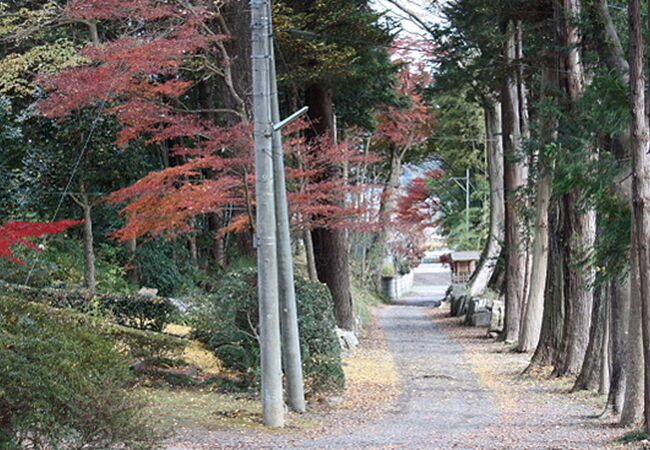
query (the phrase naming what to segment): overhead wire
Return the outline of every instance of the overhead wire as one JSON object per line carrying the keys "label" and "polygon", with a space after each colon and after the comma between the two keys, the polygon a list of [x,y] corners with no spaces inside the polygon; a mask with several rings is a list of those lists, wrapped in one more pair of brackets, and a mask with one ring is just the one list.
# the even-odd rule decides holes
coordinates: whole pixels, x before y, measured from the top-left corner
{"label": "overhead wire", "polygon": [[[92,138],[97,128],[99,122],[108,102],[107,99],[102,99],[98,106],[88,134],[72,168],[66,184],[50,221],[54,222],[58,216],[66,198],[70,193],[72,185],[82,161],[87,151]],[[26,277],[24,284],[28,284],[40,259],[40,254],[37,254]],[[115,78],[111,83],[108,90],[109,97],[118,78]],[[46,236],[40,243],[44,246],[48,241],[50,236]]]}

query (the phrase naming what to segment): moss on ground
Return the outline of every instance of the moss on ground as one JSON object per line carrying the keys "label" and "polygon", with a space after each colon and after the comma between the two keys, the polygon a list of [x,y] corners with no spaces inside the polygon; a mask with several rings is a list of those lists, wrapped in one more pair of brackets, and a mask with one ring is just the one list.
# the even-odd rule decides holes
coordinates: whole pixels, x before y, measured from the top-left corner
{"label": "moss on ground", "polygon": [[[168,434],[173,430],[190,429],[199,431],[212,431],[227,427],[232,427],[270,431],[262,426],[262,413],[260,401],[253,396],[243,395],[227,394],[208,389],[193,389],[143,388],[142,393],[150,401],[146,413],[161,432]],[[320,424],[311,418],[291,413],[287,419],[291,428],[308,429],[314,429]]]}

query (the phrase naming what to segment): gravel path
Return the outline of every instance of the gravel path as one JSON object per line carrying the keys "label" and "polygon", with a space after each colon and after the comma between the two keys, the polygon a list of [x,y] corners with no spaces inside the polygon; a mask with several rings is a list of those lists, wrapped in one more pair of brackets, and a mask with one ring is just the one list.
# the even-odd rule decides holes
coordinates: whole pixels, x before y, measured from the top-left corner
{"label": "gravel path", "polygon": [[565,392],[567,383],[521,377],[520,373],[526,365],[528,356],[509,352],[504,345],[485,338],[485,330],[461,326],[458,319],[448,317],[446,307],[438,308],[448,280],[446,272],[435,264],[416,272],[416,285],[413,295],[397,304],[383,307],[378,312],[378,322],[399,372],[401,395],[388,414],[374,422],[363,424],[345,424],[343,429],[327,429],[324,435],[307,437],[282,433],[278,434],[228,430],[211,434],[210,445],[203,444],[194,448],[376,449],[601,449],[611,444],[623,431],[615,429],[605,422],[589,417],[598,413],[598,403],[583,397],[570,396]]}
{"label": "gravel path", "polygon": [[452,341],[433,324],[427,312],[430,298],[417,296],[401,305],[390,306],[382,309],[379,314],[379,322],[400,372],[403,393],[395,411],[378,423],[355,430],[349,434],[302,443],[298,448],[344,449],[361,448],[407,448],[412,449],[461,448],[475,430],[487,427],[494,419],[494,411],[498,408],[494,395],[482,385],[473,370],[471,363],[465,356],[461,345]]}

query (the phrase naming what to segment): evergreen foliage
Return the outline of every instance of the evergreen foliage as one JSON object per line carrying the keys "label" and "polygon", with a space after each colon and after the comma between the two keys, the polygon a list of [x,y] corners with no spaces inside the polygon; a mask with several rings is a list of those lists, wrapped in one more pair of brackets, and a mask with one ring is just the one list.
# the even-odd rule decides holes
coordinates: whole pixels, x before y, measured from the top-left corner
{"label": "evergreen foliage", "polygon": [[[257,296],[257,270],[251,266],[235,268],[224,275],[213,293],[197,306],[193,320],[196,336],[214,350],[219,359],[229,368],[244,374],[250,386],[256,386],[259,381],[258,305]],[[296,295],[298,306],[299,327],[306,388],[309,393],[343,389],[345,381],[341,365],[340,345],[336,333],[336,323],[333,312],[331,296],[325,285],[296,276]]]}
{"label": "evergreen foliage", "polygon": [[22,301],[1,297],[0,302],[0,414],[0,448],[68,449],[89,447],[110,449],[122,446],[135,449],[154,447],[153,435],[145,423],[141,414],[142,403],[128,387],[131,377],[128,361],[116,351],[114,342],[99,336],[87,325],[70,317],[52,314],[50,310]]}

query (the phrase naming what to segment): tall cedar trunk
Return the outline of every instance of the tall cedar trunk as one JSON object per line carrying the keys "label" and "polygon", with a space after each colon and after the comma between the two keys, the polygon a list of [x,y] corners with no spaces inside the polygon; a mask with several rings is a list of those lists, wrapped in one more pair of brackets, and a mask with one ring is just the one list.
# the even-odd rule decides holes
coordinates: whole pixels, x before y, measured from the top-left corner
{"label": "tall cedar trunk", "polygon": [[630,67],[632,158],[633,162],[633,235],[633,256],[638,262],[639,297],[641,309],[642,337],[644,368],[644,415],[646,432],[650,431],[650,284],[650,255],[647,242],[650,237],[650,163],[648,154],[650,145],[650,129],[648,121],[645,92],[646,88],[646,46],[644,37],[645,29],[642,21],[641,0],[630,0],[629,7],[630,37]]}
{"label": "tall cedar trunk", "polygon": [[[631,262],[630,273],[630,295],[629,332],[626,347],[627,354],[625,371],[627,376],[624,399],[621,415],[621,425],[626,426],[634,425],[640,422],[643,416],[644,394],[644,358],[642,336],[642,322],[641,318],[642,310],[641,306],[639,268],[635,242],[637,233],[632,230]],[[635,228],[634,222],[631,229]]]}
{"label": "tall cedar trunk", "polygon": [[[531,276],[518,350],[522,352],[528,352],[536,349],[541,333],[544,308],[544,296],[548,269],[549,249],[549,211],[552,193],[553,169],[552,162],[542,146],[538,155],[538,177],[536,191],[535,208],[536,208],[531,267]],[[558,87],[557,56],[554,52],[549,58],[542,75],[542,99],[548,101],[556,98]],[[547,113],[540,118],[543,143],[553,142],[557,137],[557,120],[553,113]]]}
{"label": "tall cedar trunk", "polygon": [[598,392],[602,395],[608,395],[610,390],[612,366],[611,361],[611,308],[612,286],[610,282],[608,289],[607,303],[604,310],[605,317],[604,324],[603,341],[601,349],[601,356],[600,379]]}
{"label": "tall cedar trunk", "polygon": [[504,186],[504,169],[503,142],[500,136],[502,130],[501,105],[492,98],[486,97],[483,101],[485,115],[488,156],[488,164],[490,191],[490,232],[482,256],[480,264],[471,282],[469,289],[471,296],[481,296],[488,286],[489,281],[495,270],[501,250],[501,243],[503,239],[503,225],[505,217]]}
{"label": "tall cedar trunk", "polygon": [[593,211],[582,211],[578,205],[580,192],[575,191],[563,196],[563,204],[565,212],[564,229],[564,256],[565,260],[564,271],[564,280],[566,311],[563,345],[555,364],[555,375],[560,376],[579,374],[588,346],[593,302],[593,269],[588,266],[587,253],[593,246],[595,235],[594,216]]}
{"label": "tall cedar trunk", "polygon": [[[556,363],[554,373],[559,376],[579,374],[588,345],[593,299],[593,280],[594,272],[587,260],[587,252],[592,249],[595,241],[595,212],[589,208],[584,210],[578,205],[582,195],[579,188],[562,196],[565,212],[564,220],[565,236],[564,248],[565,254],[565,291],[566,313],[564,342]],[[565,51],[565,87],[572,109],[584,93],[584,72],[580,48],[581,38],[578,22],[581,12],[580,0],[564,0],[563,16],[563,47]]]}
{"label": "tall cedar trunk", "polygon": [[[250,9],[248,0],[226,0],[219,5],[223,19],[223,23],[219,28],[220,32],[231,37],[222,43],[226,69],[221,78],[216,79],[212,87],[218,106],[236,111],[240,114],[233,114],[226,116],[227,124],[234,125],[240,122],[249,122],[250,114],[252,107],[252,61],[251,56]],[[253,257],[256,253],[253,238],[253,227],[252,224],[248,233],[239,233],[234,241],[240,255]],[[224,265],[226,251],[225,242],[217,242],[211,252],[220,265]],[[246,192],[247,206],[251,224],[255,223],[252,208],[253,201],[251,192]]]}
{"label": "tall cedar trunk", "polygon": [[[220,229],[224,226],[224,222],[221,215],[217,214],[208,214],[207,227],[212,239],[207,253],[213,260],[216,265],[223,267],[225,266],[225,237],[219,234]],[[217,115],[211,110],[218,106],[215,96],[215,88],[212,80],[204,80],[198,83],[199,91],[199,104],[203,111],[201,115],[204,119],[217,122]],[[194,237],[194,243],[190,242],[193,259],[195,251],[197,256],[199,252],[196,243],[196,237]],[[236,117],[230,117],[229,121],[234,124],[236,121]],[[209,172],[205,175],[210,178],[214,177],[213,173]]]}
{"label": "tall cedar trunk", "polygon": [[[224,107],[244,113],[246,119],[249,115],[252,103],[252,81],[250,15],[250,9],[248,0],[225,0],[221,9],[225,25],[226,23],[229,29],[220,31],[227,34],[231,37],[223,44],[229,56],[228,65],[231,73],[223,81],[215,83],[218,97]],[[231,118],[237,121],[241,119],[236,117]]]}
{"label": "tall cedar trunk", "polygon": [[[611,322],[610,326],[611,342],[612,368],[608,404],[614,414],[620,414],[623,409],[627,380],[629,322],[630,318],[630,282],[629,274],[624,278],[612,283],[611,304]],[[609,10],[608,0],[597,0],[595,7],[596,19],[599,23],[601,31],[596,47],[608,68],[618,75],[619,80],[624,84],[629,84],[629,67],[619,35]],[[629,157],[628,143],[625,141],[630,137],[624,133],[613,136],[614,153],[621,166],[625,168]],[[622,199],[631,199],[631,190],[622,180],[616,184],[616,195]],[[622,175],[627,179],[627,169]]]}
{"label": "tall cedar trunk", "polygon": [[588,390],[594,390],[599,388],[601,375],[602,351],[603,346],[607,346],[605,339],[606,321],[609,319],[606,312],[608,307],[608,289],[600,282],[594,292],[594,299],[589,341],[585,358],[578,377],[571,391]]}
{"label": "tall cedar trunk", "polygon": [[610,392],[608,402],[614,414],[620,414],[622,411],[627,383],[627,372],[626,367],[628,359],[627,341],[629,334],[630,300],[630,289],[629,276],[622,280],[618,280],[612,283],[611,304],[611,319],[610,323],[611,337],[611,341],[612,369],[610,381]]}
{"label": "tall cedar trunk", "polygon": [[562,210],[557,200],[552,200],[551,206],[549,210],[549,260],[554,262],[547,267],[546,285],[544,299],[544,309],[540,339],[530,364],[527,370],[534,370],[552,365],[556,359],[562,343],[564,334],[565,303],[564,298],[564,256],[560,244],[563,238],[561,224],[563,220],[562,215]]}
{"label": "tall cedar trunk", "polygon": [[[504,179],[506,220],[505,229],[506,262],[505,285],[505,312],[504,337],[507,342],[516,342],[519,337],[521,315],[525,292],[526,260],[526,253],[524,247],[523,214],[518,198],[520,189],[525,185],[523,165],[519,153],[521,138],[518,93],[516,78],[513,74],[509,74],[502,91],[504,158]],[[516,32],[513,22],[509,21],[505,31],[507,37],[504,51],[507,62],[513,62],[516,55]]]}
{"label": "tall cedar trunk", "polygon": [[[523,20],[517,20],[516,25],[516,47],[517,75],[516,73],[519,112],[520,128],[522,143],[531,139],[528,102],[528,91],[525,80],[524,47],[523,37],[524,33],[523,24]],[[521,308],[521,322],[523,322],[526,305],[528,300],[532,271],[532,251],[529,232],[524,231],[522,243],[525,261],[523,297]],[[529,172],[533,159],[533,153],[526,156],[522,154],[523,161],[522,166],[522,174],[523,184],[530,189],[529,182]],[[528,224],[524,222],[523,230],[528,230]],[[525,215],[523,215],[523,221],[527,220]],[[525,195],[521,198],[526,201]],[[522,210],[527,206],[522,206]]]}
{"label": "tall cedar trunk", "polygon": [[[353,301],[351,293],[350,274],[348,248],[345,230],[337,229],[318,228],[312,231],[315,259],[319,280],[327,285],[332,295],[337,323],[340,328],[351,330],[355,328]],[[320,84],[316,83],[309,86],[307,90],[307,103],[309,107],[309,114],[313,124],[313,130],[318,136],[333,135],[334,130],[333,97],[331,90]],[[328,167],[331,176],[335,176],[340,169],[336,167]]]}
{"label": "tall cedar trunk", "polygon": [[[533,242],[530,285],[525,310],[518,350],[522,352],[533,351],[537,346],[541,334],[544,306],[544,298],[549,254],[548,211],[550,204],[552,177],[551,173],[543,173],[537,183],[536,202],[536,219]],[[542,167],[543,172],[548,172],[548,167]]]}

